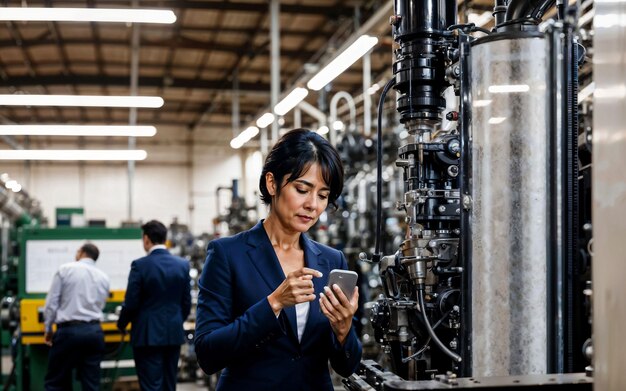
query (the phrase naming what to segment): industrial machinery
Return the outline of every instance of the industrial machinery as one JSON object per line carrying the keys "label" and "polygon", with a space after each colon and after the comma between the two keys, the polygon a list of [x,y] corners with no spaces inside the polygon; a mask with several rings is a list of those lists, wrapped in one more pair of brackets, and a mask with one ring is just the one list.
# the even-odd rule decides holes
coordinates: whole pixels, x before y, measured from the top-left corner
{"label": "industrial machinery", "polygon": [[[38,227],[47,223],[43,215],[38,201],[30,197],[23,188],[16,192],[9,190],[11,181],[7,174],[2,174],[0,180],[0,316],[2,326],[0,330],[0,345],[4,354],[10,351],[12,340],[11,330],[15,330],[19,317],[19,304],[16,298],[18,290],[18,272],[19,256],[17,235],[19,230],[25,227]],[[11,379],[7,377],[2,379],[2,385]]]}
{"label": "industrial machinery", "polygon": [[[572,372],[582,372],[589,360],[583,355],[583,345],[590,335],[583,306],[586,283],[578,243],[584,225],[579,223],[580,208],[577,109],[578,67],[584,57],[584,48],[576,41],[577,7],[556,0],[556,20],[542,21],[547,12],[554,10],[555,0],[496,0],[494,9],[495,27],[491,32],[469,24],[457,24],[457,5],[455,0],[394,0],[394,14],[390,19],[396,44],[392,78],[383,90],[379,110],[378,140],[382,132],[380,120],[385,96],[393,87],[397,92],[396,108],[409,136],[398,150],[397,166],[403,171],[404,195],[396,206],[407,215],[404,239],[394,255],[381,253],[382,207],[382,159],[378,159],[376,246],[371,262],[378,265],[385,294],[373,306],[372,324],[376,338],[392,361],[389,369],[370,361],[363,361],[359,372],[344,382],[348,390],[407,390],[427,388],[479,388],[489,384],[498,386],[550,384],[591,389],[591,379]],[[444,118],[457,126],[442,127]],[[378,143],[378,156],[382,156],[382,143]]]}
{"label": "industrial machinery", "polygon": [[[241,197],[239,193],[239,180],[233,178],[231,187],[219,186],[216,190],[216,210],[219,215],[214,220],[214,231],[216,235],[220,233],[219,224],[225,224],[227,228],[224,234],[228,235],[246,230],[252,227],[257,222],[256,210],[256,206],[250,206],[246,204],[245,198]],[[231,202],[225,214],[221,214],[220,197],[220,193],[224,191],[231,191]]]}

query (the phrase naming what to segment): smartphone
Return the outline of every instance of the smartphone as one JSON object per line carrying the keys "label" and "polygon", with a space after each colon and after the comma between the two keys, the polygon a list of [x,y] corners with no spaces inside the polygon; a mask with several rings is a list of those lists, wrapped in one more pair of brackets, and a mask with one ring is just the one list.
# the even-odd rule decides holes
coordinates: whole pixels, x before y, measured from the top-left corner
{"label": "smartphone", "polygon": [[349,301],[352,297],[354,289],[356,285],[358,276],[356,272],[347,270],[339,269],[332,269],[329,275],[328,283],[328,287],[332,290],[332,286],[336,284],[340,287],[346,297],[347,297]]}

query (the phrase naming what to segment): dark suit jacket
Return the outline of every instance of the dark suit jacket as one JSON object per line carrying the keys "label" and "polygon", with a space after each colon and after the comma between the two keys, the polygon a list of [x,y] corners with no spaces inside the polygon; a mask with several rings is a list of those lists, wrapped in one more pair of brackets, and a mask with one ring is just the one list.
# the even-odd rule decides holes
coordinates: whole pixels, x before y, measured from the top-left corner
{"label": "dark suit jacket", "polygon": [[293,306],[283,310],[277,320],[266,297],[280,285],[285,277],[269,239],[261,222],[252,229],[232,237],[215,240],[209,244],[207,258],[199,283],[199,296],[195,340],[196,352],[201,368],[207,373],[213,373],[223,368],[217,390],[333,390],[328,368],[329,359],[334,370],[346,378],[356,370],[361,358],[361,346],[353,327],[343,346],[338,343],[327,318],[321,313],[318,300],[319,294],[327,283],[329,272],[336,268],[347,269],[346,261],[341,252],[312,241],[303,234],[301,240],[306,266],[321,271],[324,277],[313,279],[317,299],[311,302],[307,321],[301,343],[297,340],[296,312]]}
{"label": "dark suit jacket", "polygon": [[167,250],[157,249],[148,255],[132,262],[125,299],[118,323],[118,328],[123,329],[131,322],[131,344],[136,347],[153,346],[181,345],[185,342],[183,324],[189,314],[191,305],[189,267],[189,262],[170,254]]}

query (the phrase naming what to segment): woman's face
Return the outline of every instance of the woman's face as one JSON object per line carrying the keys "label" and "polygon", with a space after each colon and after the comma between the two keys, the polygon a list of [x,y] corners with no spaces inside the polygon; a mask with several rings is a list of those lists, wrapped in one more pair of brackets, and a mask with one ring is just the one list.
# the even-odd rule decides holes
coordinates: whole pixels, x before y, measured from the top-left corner
{"label": "woman's face", "polygon": [[270,213],[275,215],[285,229],[292,232],[306,232],[315,224],[322,212],[327,208],[330,191],[328,185],[324,182],[319,164],[313,163],[309,168],[302,176],[290,182],[285,185],[287,178],[283,178],[283,183],[278,196],[276,194],[276,185],[273,180],[273,175],[269,174],[266,178],[268,190],[272,196],[272,207]]}

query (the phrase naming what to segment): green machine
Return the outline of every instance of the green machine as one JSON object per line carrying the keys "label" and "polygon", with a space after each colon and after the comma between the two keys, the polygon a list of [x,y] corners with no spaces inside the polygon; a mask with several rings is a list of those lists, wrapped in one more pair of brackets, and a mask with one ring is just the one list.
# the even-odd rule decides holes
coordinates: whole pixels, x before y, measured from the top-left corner
{"label": "green machine", "polygon": [[[31,226],[36,227],[45,222],[38,201],[32,200],[24,190],[17,193],[8,191],[3,174],[0,178],[0,318],[2,325],[0,333],[0,345],[3,355],[7,355],[10,350],[12,338],[11,330],[16,328],[19,315],[19,308],[16,298],[18,287],[18,263],[19,253],[17,237],[17,230],[21,227]],[[6,384],[9,380],[5,374],[8,368],[2,368],[0,360],[0,369],[2,384]]]}
{"label": "green machine", "polygon": [[109,229],[105,228],[42,228],[30,226],[23,226],[16,229],[17,253],[17,284],[16,295],[2,300],[11,302],[5,312],[9,318],[5,323],[13,326],[9,329],[13,364],[12,376],[5,384],[11,383],[12,390],[43,390],[49,348],[44,343],[43,309],[46,295],[56,271],[61,264],[74,261],[75,251],[87,241],[96,245],[101,252],[97,264],[111,279],[111,292],[104,311],[105,315],[102,325],[104,331],[107,350],[102,365],[102,389],[111,389],[116,377],[135,374],[132,351],[129,345],[122,340],[122,335],[116,328],[116,308],[123,302],[130,264],[133,260],[145,255],[142,245],[140,228]]}

